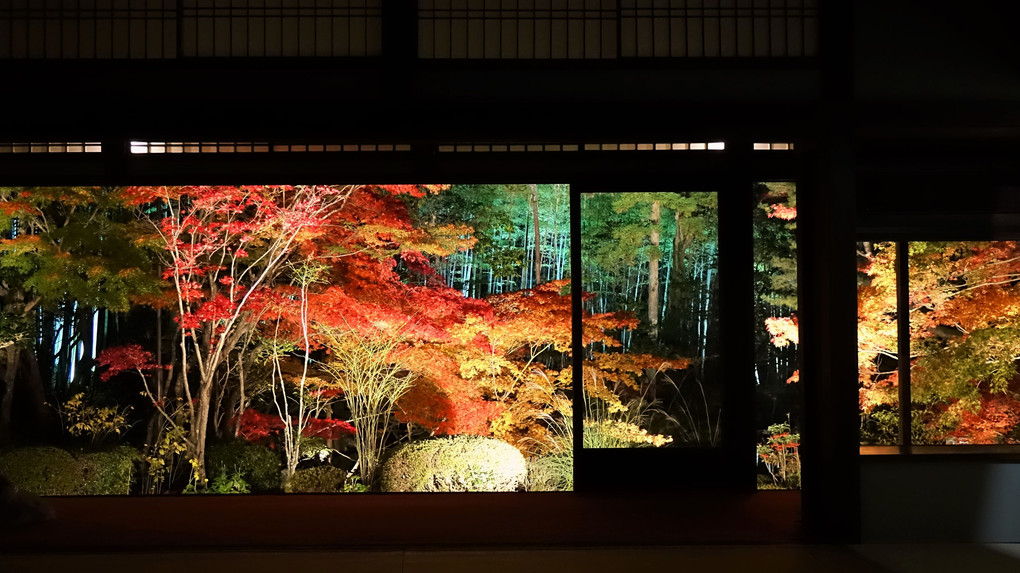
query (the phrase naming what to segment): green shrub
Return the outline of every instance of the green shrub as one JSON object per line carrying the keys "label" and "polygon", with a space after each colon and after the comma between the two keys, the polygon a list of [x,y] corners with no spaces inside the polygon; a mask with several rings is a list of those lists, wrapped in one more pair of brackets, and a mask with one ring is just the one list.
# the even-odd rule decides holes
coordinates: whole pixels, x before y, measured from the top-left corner
{"label": "green shrub", "polygon": [[206,493],[214,494],[243,494],[250,493],[250,488],[247,482],[243,478],[240,471],[229,472],[222,466],[218,473],[207,486]]}
{"label": "green shrub", "polygon": [[800,440],[800,434],[791,432],[790,422],[785,422],[771,425],[766,429],[764,441],[756,446],[759,460],[768,473],[777,489],[799,489],[801,469],[799,452]]}
{"label": "green shrub", "polygon": [[507,443],[496,439],[477,436],[454,436],[408,443],[396,448],[381,467],[380,484],[382,491],[395,492],[479,492],[516,491],[525,483],[527,472],[527,464],[521,452]]}
{"label": "green shrub", "polygon": [[348,474],[347,472],[339,468],[327,465],[296,470],[289,483],[289,491],[293,493],[337,493],[344,492]]}
{"label": "green shrub", "polygon": [[38,495],[74,495],[82,481],[81,476],[76,473],[77,465],[75,458],[69,452],[53,447],[31,447],[11,450],[0,453],[0,472],[17,487],[27,492]]}
{"label": "green shrub", "polygon": [[239,440],[234,440],[209,445],[206,454],[206,470],[210,480],[215,480],[225,473],[227,478],[238,477],[249,485],[252,492],[264,492],[280,489],[281,460],[278,454],[264,446]]}
{"label": "green shrub", "polygon": [[82,495],[129,495],[135,468],[135,464],[141,457],[138,451],[125,445],[104,451],[79,453],[77,456],[84,482],[82,490]]}
{"label": "green shrub", "polygon": [[571,449],[561,453],[555,453],[531,458],[528,462],[527,487],[528,491],[573,491],[573,453]]}
{"label": "green shrub", "polygon": [[49,446],[20,448],[0,453],[0,472],[22,490],[38,495],[124,495],[129,493],[134,472],[134,463],[139,457],[138,452],[128,447],[120,447],[105,451],[80,453],[76,455],[61,449]]}
{"label": "green shrub", "polygon": [[361,482],[359,476],[350,476],[348,480],[344,485],[343,492],[346,493],[365,493],[369,492],[369,487]]}

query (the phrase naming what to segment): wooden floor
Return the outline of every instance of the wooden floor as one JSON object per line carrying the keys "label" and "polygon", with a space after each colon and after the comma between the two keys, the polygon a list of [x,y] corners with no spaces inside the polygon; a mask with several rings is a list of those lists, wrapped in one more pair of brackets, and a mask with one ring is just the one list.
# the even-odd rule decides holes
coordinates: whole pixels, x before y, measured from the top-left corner
{"label": "wooden floor", "polygon": [[279,573],[283,571],[345,571],[363,573],[568,573],[650,572],[719,573],[737,572],[760,573],[958,573],[963,570],[978,573],[1015,573],[1020,570],[1020,546],[955,546],[897,545],[854,547],[853,546],[790,545],[649,547],[644,548],[524,549],[335,551],[245,551],[70,553],[28,553],[0,554],[0,571],[7,573],[45,573],[71,570],[77,573],[118,573],[122,572],[169,573]]}
{"label": "wooden floor", "polygon": [[857,573],[1015,573],[1020,571],[1020,545],[890,545],[846,546],[805,544],[799,521],[800,499],[796,492],[762,492],[739,496],[700,492],[696,495],[653,496],[516,495],[512,494],[288,496],[194,496],[147,498],[49,498],[57,515],[53,521],[0,529],[0,573],[90,572],[201,573],[278,573],[288,571],[348,571],[360,573],[563,573],[642,572]]}
{"label": "wooden floor", "polygon": [[278,573],[288,571],[341,571],[364,573],[513,573],[692,572],[706,571],[716,572],[745,571],[757,573],[849,573],[863,571],[883,573],[883,569],[875,568],[846,548],[789,546],[738,546],[734,547],[686,547],[682,548],[518,550],[335,552],[225,552],[82,554],[60,554],[0,555],[0,570],[12,573],[36,573],[66,571],[78,573],[109,573],[130,572],[161,573],[223,573],[227,572],[260,573]]}

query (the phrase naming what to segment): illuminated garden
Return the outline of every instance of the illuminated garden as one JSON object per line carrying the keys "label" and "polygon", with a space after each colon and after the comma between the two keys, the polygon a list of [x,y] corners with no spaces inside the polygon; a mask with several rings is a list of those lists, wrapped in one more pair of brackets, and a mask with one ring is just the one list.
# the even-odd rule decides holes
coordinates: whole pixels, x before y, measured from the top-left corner
{"label": "illuminated garden", "polygon": [[[587,193],[580,196],[581,237],[571,237],[570,188],[564,184],[513,185],[364,185],[0,188],[0,474],[28,492],[44,495],[545,491],[572,491],[574,448],[711,448],[719,445],[726,418],[719,361],[717,197],[715,193]],[[757,185],[755,297],[760,482],[770,488],[799,486],[796,342],[795,196],[791,184]],[[573,357],[572,247],[580,249],[581,359]],[[889,386],[888,374],[874,374],[875,386]]]}
{"label": "illuminated garden", "polygon": [[[984,445],[1020,443],[1020,375],[1016,366],[1020,355],[1020,244],[1012,241],[980,242],[902,242],[907,251],[906,284],[897,281],[896,262],[899,253],[895,242],[858,243],[858,348],[860,383],[861,439],[863,445],[900,445],[901,351],[898,339],[903,320],[909,328],[909,442],[916,445]],[[897,313],[897,289],[907,288],[907,307]]]}

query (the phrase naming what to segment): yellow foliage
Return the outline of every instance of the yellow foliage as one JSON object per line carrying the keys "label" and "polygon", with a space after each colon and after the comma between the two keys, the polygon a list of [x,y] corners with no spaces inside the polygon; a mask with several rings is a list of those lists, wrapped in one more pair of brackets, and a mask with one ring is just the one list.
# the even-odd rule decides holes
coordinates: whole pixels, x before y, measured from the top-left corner
{"label": "yellow foliage", "polygon": [[621,420],[614,419],[596,420],[586,419],[584,423],[585,432],[591,432],[599,434],[602,439],[609,443],[648,445],[655,447],[660,447],[673,442],[673,437],[649,433],[647,429],[641,428],[635,424]]}
{"label": "yellow foliage", "polygon": [[507,408],[490,426],[493,436],[512,444],[527,455],[538,455],[546,453],[553,449],[555,441],[558,437],[550,422],[562,418],[568,419],[572,414],[572,403],[563,391],[570,386],[569,374],[565,379],[561,372],[547,371],[540,365],[536,365],[532,369],[526,381],[517,387],[514,399]]}
{"label": "yellow foliage", "polygon": [[119,436],[130,426],[126,420],[126,416],[132,408],[130,406],[121,410],[114,407],[97,407],[86,403],[83,392],[74,395],[65,402],[61,409],[66,429],[70,435],[76,438],[88,438],[93,445],[99,444],[113,436]]}

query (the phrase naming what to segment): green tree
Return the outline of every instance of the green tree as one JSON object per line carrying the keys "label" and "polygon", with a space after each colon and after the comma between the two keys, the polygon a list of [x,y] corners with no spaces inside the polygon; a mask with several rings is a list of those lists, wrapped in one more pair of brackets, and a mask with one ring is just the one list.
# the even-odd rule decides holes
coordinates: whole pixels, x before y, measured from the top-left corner
{"label": "green tree", "polygon": [[[796,186],[791,182],[767,182],[754,185],[755,208],[752,213],[754,242],[753,263],[754,267],[755,371],[759,394],[757,420],[757,427],[763,430],[770,425],[780,423],[797,409],[797,386],[787,383],[799,379],[796,344],[785,335],[796,331],[797,293]],[[795,431],[798,421],[795,414],[791,419]]]}
{"label": "green tree", "polygon": [[[10,437],[10,411],[15,381],[20,372],[41,410],[43,395],[43,383],[38,353],[45,353],[43,363],[54,364],[50,379],[60,389],[83,360],[95,358],[76,352],[80,342],[91,352],[93,331],[84,324],[100,310],[127,311],[135,297],[158,292],[159,286],[152,259],[146,251],[135,243],[131,219],[118,201],[115,189],[106,187],[36,187],[32,188],[0,188],[0,330],[10,333],[7,337],[3,397],[0,403],[0,441]],[[37,338],[23,335],[31,326],[55,335]]]}
{"label": "green tree", "polygon": [[415,225],[423,228],[447,225],[468,225],[474,246],[451,255],[432,258],[432,265],[447,284],[462,291],[463,295],[475,298],[532,287],[546,281],[563,279],[569,272],[569,239],[568,186],[559,184],[531,184],[527,185],[455,185],[442,194],[406,200],[414,203]]}
{"label": "green tree", "polygon": [[[714,193],[631,192],[586,195],[583,199],[582,235],[584,243],[582,259],[585,266],[584,287],[586,291],[600,293],[598,299],[589,303],[602,306],[591,309],[595,312],[631,310],[645,316],[649,337],[653,343],[665,335],[673,346],[680,345],[684,354],[703,354],[705,331],[697,326],[709,302],[713,279],[707,270],[714,268],[717,199]],[[672,330],[661,333],[658,325],[668,319]],[[696,335],[683,334],[692,329]]]}

